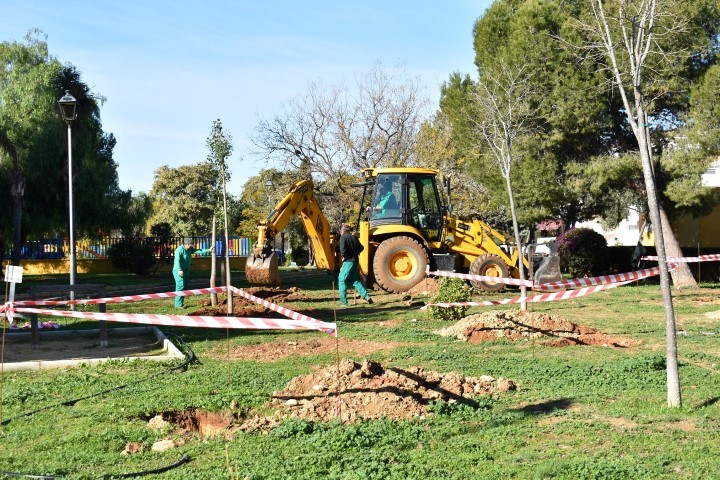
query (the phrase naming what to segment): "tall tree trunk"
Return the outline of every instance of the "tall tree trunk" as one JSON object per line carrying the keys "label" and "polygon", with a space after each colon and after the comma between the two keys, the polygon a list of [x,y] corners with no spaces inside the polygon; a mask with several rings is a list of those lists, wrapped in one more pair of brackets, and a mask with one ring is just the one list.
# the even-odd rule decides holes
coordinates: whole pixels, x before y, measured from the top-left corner
{"label": "tall tree trunk", "polygon": [[11,186],[12,208],[13,240],[13,248],[11,261],[13,266],[19,266],[20,264],[22,237],[22,232],[23,202],[25,187],[25,180],[20,167],[16,165],[11,174]]}
{"label": "tall tree trunk", "polygon": [[[518,251],[518,261],[519,275],[521,280],[525,279],[524,264],[524,257],[522,249],[522,245],[514,198],[509,168],[504,174],[506,181],[506,186],[509,198],[515,240]],[[527,288],[525,285],[521,285],[521,297],[525,299],[527,295]],[[520,305],[520,309],[523,311],[527,310],[527,303],[524,299]]]}
{"label": "tall tree trunk", "polygon": [[[212,288],[216,287],[216,258],[215,251],[211,251],[211,264],[210,287]],[[211,240],[211,247],[215,245],[216,239],[216,217],[217,216],[213,215],[212,223]],[[218,298],[216,293],[211,293],[211,305],[215,308],[218,304]]]}
{"label": "tall tree trunk", "polygon": [[[666,228],[662,219],[658,193],[656,189],[652,161],[649,152],[649,137],[639,128],[637,137],[639,142],[641,156],[649,209],[652,224],[661,227],[654,230],[656,248],[658,256],[658,264],[660,268],[660,279],[665,317],[666,333],[666,364],[667,398],[668,407],[680,407],[682,403],[677,353],[677,336],[675,319],[665,245],[665,239],[664,232]],[[637,101],[636,105],[639,112],[644,112],[642,101]]]}
{"label": "tall tree trunk", "polygon": [[[683,256],[680,246],[672,229],[665,210],[660,205],[660,217],[662,224],[664,241],[665,241],[666,252],[669,257],[679,258]],[[697,288],[698,284],[693,275],[688,264],[682,262],[677,264],[676,268],[670,272],[674,286],[679,289],[684,287]]]}
{"label": "tall tree trunk", "polygon": [[225,260],[225,279],[227,291],[227,304],[228,308],[227,311],[228,315],[232,315],[234,311],[233,306],[233,296],[230,289],[231,285],[231,274],[230,265],[228,219],[227,199],[226,190],[226,183],[223,179],[223,204],[224,220]]}

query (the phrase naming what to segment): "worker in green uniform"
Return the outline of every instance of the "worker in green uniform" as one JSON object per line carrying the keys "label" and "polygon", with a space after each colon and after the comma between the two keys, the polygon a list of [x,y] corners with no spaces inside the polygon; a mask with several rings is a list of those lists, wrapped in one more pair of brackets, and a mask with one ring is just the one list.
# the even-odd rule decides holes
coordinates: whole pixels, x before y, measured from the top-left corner
{"label": "worker in green uniform", "polygon": [[[175,249],[173,270],[172,270],[175,281],[176,291],[182,291],[188,289],[189,283],[190,266],[192,254],[207,255],[214,251],[215,247],[213,246],[209,249],[196,249],[192,238],[185,238],[182,245]],[[176,296],[174,302],[175,308],[184,308],[184,296]]]}
{"label": "worker in green uniform", "polygon": [[341,236],[339,242],[339,249],[341,254],[342,262],[338,280],[338,285],[340,300],[340,305],[344,307],[348,307],[347,294],[347,288],[348,284],[352,285],[360,296],[367,301],[368,305],[374,303],[360,280],[358,260],[359,255],[364,248],[359,242],[357,238],[352,234],[348,225],[343,224],[340,230]]}
{"label": "worker in green uniform", "polygon": [[399,206],[396,198],[389,183],[382,183],[378,185],[377,196],[378,200],[375,206],[374,219],[379,219],[392,216],[395,217],[399,215]]}

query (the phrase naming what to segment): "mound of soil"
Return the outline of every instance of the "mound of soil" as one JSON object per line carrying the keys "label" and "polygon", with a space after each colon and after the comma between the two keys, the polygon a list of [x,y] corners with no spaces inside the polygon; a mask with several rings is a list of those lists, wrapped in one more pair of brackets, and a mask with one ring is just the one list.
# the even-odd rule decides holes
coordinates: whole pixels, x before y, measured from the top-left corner
{"label": "mound of soil", "polygon": [[457,338],[464,341],[474,342],[495,341],[502,338],[511,341],[530,339],[538,339],[541,344],[553,346],[588,345],[600,345],[612,347],[630,347],[637,346],[639,342],[631,339],[603,334],[596,329],[574,323],[560,316],[516,310],[490,311],[465,317],[453,326],[437,331],[439,335]]}
{"label": "mound of soil", "polygon": [[378,351],[392,349],[402,344],[398,342],[385,342],[362,340],[355,340],[325,336],[306,340],[272,342],[250,345],[243,345],[234,347],[229,350],[220,348],[207,355],[214,358],[252,360],[263,362],[270,362],[291,356],[296,357],[334,353],[338,350],[341,355],[352,354],[363,357]]}
{"label": "mound of soil", "polygon": [[457,372],[443,373],[424,370],[421,366],[408,369],[387,368],[377,362],[366,360],[360,363],[344,358],[340,363],[291,380],[285,389],[273,393],[273,399],[265,407],[277,409],[276,413],[270,416],[251,416],[240,426],[241,430],[264,430],[273,427],[289,417],[319,421],[338,419],[345,423],[368,419],[388,418],[401,419],[427,416],[429,402],[441,400],[450,403],[461,402],[474,405],[473,397],[515,390],[516,386],[512,380],[484,376],[479,378],[465,376]]}
{"label": "mound of soil", "polygon": [[438,294],[439,288],[439,281],[433,278],[426,277],[426,278],[409,290],[407,294],[414,297],[423,296],[433,297]]}
{"label": "mound of soil", "polygon": [[[310,298],[302,292],[300,288],[296,287],[285,288],[275,287],[255,287],[245,289],[245,291],[257,297],[276,303],[308,300]],[[239,317],[247,317],[261,315],[277,315],[262,306],[238,296],[233,296],[233,315]],[[227,296],[218,296],[218,306],[213,307],[209,300],[204,300],[200,303],[201,308],[192,311],[188,314],[202,316],[222,316],[227,314]]]}

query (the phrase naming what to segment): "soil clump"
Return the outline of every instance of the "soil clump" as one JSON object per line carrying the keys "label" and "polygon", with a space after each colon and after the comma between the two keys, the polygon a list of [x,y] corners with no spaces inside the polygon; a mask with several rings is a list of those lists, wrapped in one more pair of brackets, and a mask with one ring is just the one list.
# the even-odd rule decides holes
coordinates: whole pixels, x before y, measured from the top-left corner
{"label": "soil clump", "polygon": [[413,297],[423,297],[421,296],[433,297],[438,294],[439,288],[439,281],[433,278],[426,277],[426,278],[406,292],[408,296],[409,295]]}
{"label": "soil clump", "polygon": [[344,358],[338,365],[332,365],[309,374],[293,378],[285,389],[273,393],[272,398],[264,407],[276,409],[275,413],[269,416],[251,415],[239,428],[246,431],[269,430],[288,418],[304,419],[314,421],[328,421],[338,419],[344,423],[383,418],[404,419],[416,417],[423,418],[430,414],[428,408],[431,402],[463,403],[473,406],[479,406],[475,398],[482,395],[492,395],[517,389],[515,382],[508,379],[496,379],[489,376],[469,377],[457,372],[441,373],[424,370],[421,366],[404,369],[384,366],[378,362],[367,360],[360,362]]}
{"label": "soil clump", "polygon": [[532,340],[548,346],[597,345],[620,348],[632,347],[637,346],[640,342],[632,339],[604,334],[596,329],[582,325],[576,324],[560,316],[541,313],[516,310],[505,310],[503,311],[490,311],[467,316],[454,325],[436,332],[442,336],[453,337],[464,341],[475,342],[495,341],[503,339],[511,341]]}

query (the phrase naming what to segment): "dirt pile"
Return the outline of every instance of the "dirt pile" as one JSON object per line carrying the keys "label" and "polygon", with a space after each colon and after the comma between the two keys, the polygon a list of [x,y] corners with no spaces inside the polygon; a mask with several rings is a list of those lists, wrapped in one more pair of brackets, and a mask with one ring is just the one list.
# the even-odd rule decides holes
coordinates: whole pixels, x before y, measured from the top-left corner
{"label": "dirt pile", "polygon": [[428,415],[428,406],[432,401],[461,402],[474,405],[473,397],[515,390],[516,386],[512,380],[483,376],[479,378],[465,376],[457,372],[443,373],[424,370],[421,366],[407,369],[387,368],[376,362],[365,360],[361,363],[344,358],[340,363],[291,380],[285,389],[273,393],[273,399],[265,407],[278,409],[274,415],[267,417],[257,415],[249,417],[239,428],[243,430],[263,430],[273,427],[288,417],[320,421],[327,421],[340,418],[344,423],[367,419],[389,418],[402,419]]}
{"label": "dirt pile", "polygon": [[576,324],[560,316],[516,310],[490,311],[465,317],[453,326],[437,331],[439,335],[457,338],[464,341],[474,342],[495,341],[501,339],[512,341],[533,339],[544,345],[557,346],[584,345],[600,345],[612,347],[630,347],[638,345],[638,341],[622,337],[607,335],[593,328]]}
{"label": "dirt pile", "polygon": [[[278,287],[254,287],[243,290],[259,298],[267,300],[273,303],[279,303],[309,300],[309,297],[303,293],[301,289],[297,287],[284,288]],[[266,316],[271,315],[280,316],[262,306],[244,298],[236,295],[233,298],[233,316],[244,317],[262,315]],[[206,316],[221,316],[227,314],[227,297],[223,295],[218,295],[218,306],[213,307],[208,299],[200,302],[201,307],[188,313],[191,315]]]}
{"label": "dirt pile", "polygon": [[427,277],[408,291],[407,294],[413,297],[421,297],[425,296],[430,297],[437,295],[439,288],[439,281],[433,278]]}

